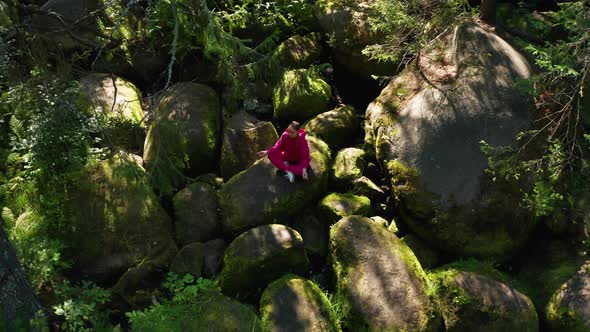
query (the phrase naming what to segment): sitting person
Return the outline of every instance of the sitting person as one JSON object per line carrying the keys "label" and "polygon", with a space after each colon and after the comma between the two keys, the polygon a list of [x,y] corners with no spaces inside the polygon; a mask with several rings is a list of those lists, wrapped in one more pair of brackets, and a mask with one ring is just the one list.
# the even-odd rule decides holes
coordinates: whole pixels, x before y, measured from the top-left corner
{"label": "sitting person", "polygon": [[267,150],[261,151],[257,153],[258,159],[268,155],[269,160],[281,171],[286,172],[286,176],[290,183],[294,183],[295,175],[300,176],[305,180],[308,180],[307,169],[310,163],[311,159],[307,140],[305,130],[300,128],[300,124],[293,120],[273,147]]}

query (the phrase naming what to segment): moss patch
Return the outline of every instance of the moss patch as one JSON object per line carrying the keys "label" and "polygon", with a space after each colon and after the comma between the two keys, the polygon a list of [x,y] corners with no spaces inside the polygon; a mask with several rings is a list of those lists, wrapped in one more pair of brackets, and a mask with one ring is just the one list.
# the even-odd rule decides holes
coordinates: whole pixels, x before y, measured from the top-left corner
{"label": "moss patch", "polygon": [[318,206],[318,213],[325,223],[329,224],[333,224],[343,217],[353,215],[369,216],[371,212],[371,202],[367,197],[355,195],[351,193],[339,194],[341,193],[332,193],[321,200]]}
{"label": "moss patch", "polygon": [[326,110],[331,99],[331,89],[329,85],[318,76],[320,75],[310,70],[298,69],[285,72],[277,85],[273,91],[273,104],[275,117],[285,121],[290,120],[305,120]]}

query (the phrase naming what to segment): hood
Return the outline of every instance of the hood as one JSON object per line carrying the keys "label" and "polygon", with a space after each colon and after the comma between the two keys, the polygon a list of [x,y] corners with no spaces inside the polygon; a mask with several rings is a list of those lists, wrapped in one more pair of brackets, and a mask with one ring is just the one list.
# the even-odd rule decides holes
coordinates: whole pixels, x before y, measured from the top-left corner
{"label": "hood", "polygon": [[[301,137],[305,138],[306,134],[306,133],[305,129],[301,128],[300,128],[298,132],[298,136]],[[288,128],[286,128],[284,132],[285,133],[288,135]]]}

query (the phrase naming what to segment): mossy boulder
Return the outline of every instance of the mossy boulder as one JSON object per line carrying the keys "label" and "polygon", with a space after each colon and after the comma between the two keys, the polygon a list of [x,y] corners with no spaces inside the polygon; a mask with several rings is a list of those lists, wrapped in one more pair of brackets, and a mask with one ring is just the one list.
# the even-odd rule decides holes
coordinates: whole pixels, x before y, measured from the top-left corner
{"label": "mossy boulder", "polygon": [[141,93],[132,83],[114,75],[95,73],[81,78],[79,82],[94,110],[105,114],[110,117],[124,121],[129,122],[134,125],[142,126],[143,112],[141,104]]}
{"label": "mossy boulder", "polygon": [[71,227],[66,240],[66,257],[74,262],[73,269],[81,274],[84,278],[100,281],[110,280],[119,276],[128,269],[139,264],[146,270],[157,268],[166,268],[178,250],[171,236],[171,222],[151,187],[150,182],[144,170],[130,155],[121,153],[103,161],[86,167],[80,175],[75,187],[70,189],[66,204]]}
{"label": "mossy boulder", "polygon": [[350,184],[355,180],[362,176],[366,166],[365,151],[357,148],[345,148],[337,153],[334,163],[332,167],[333,182],[337,184],[344,185]]}
{"label": "mossy boulder", "polygon": [[318,205],[318,212],[323,222],[330,225],[336,222],[340,219],[346,216],[356,215],[367,216],[371,215],[371,202],[367,197],[355,195],[351,193],[332,193],[322,199]]}
{"label": "mossy boulder", "polygon": [[216,276],[220,269],[224,251],[226,247],[226,243],[220,239],[213,240],[203,243],[200,242],[192,243],[183,247],[178,253],[170,265],[170,271],[182,276],[189,274],[196,278],[200,277],[209,278]]}
{"label": "mossy boulder", "polygon": [[374,331],[438,331],[440,319],[427,293],[427,277],[413,253],[397,236],[368,218],[357,216],[350,216],[342,219],[330,229],[330,245],[332,266],[336,276],[338,296],[348,303],[352,311],[347,322],[351,331],[369,330]]}
{"label": "mossy boulder", "polygon": [[217,168],[217,154],[221,120],[221,111],[219,98],[213,89],[203,84],[183,82],[175,84],[166,90],[161,98],[153,121],[148,130],[144,148],[144,161],[147,169],[154,181],[155,186],[163,193],[171,193],[174,189],[178,189],[185,181],[185,176],[195,176]]}
{"label": "mossy boulder", "polygon": [[215,188],[205,183],[197,182],[192,184],[175,194],[173,198],[173,203],[175,219],[175,234],[178,243],[183,246],[195,242],[202,242],[210,240],[216,237],[221,230],[218,214],[218,198]]}
{"label": "mossy boulder", "polygon": [[221,174],[227,181],[234,175],[250,167],[257,160],[256,152],[267,149],[274,145],[279,137],[272,123],[260,121],[243,110],[232,117],[223,132],[221,156]]}
{"label": "mossy boulder", "polygon": [[590,330],[590,263],[586,262],[573,276],[554,293],[546,309],[546,316],[548,324],[552,331],[586,331]]}
{"label": "mossy boulder", "polygon": [[319,114],[308,121],[303,126],[309,134],[317,137],[323,140],[329,145],[331,149],[336,150],[352,145],[360,130],[360,122],[353,107],[348,105],[341,105],[330,111]]}
{"label": "mossy boulder", "polygon": [[277,174],[277,170],[267,158],[262,159],[246,170],[236,175],[221,187],[219,194],[219,200],[222,216],[222,227],[225,234],[234,234],[254,226],[281,221],[285,223],[307,206],[325,194],[327,184],[330,159],[330,151],[326,144],[317,138],[307,136],[311,157],[311,161],[308,173],[310,177],[309,182],[298,179],[292,185],[281,175]]}
{"label": "mossy boulder", "polygon": [[539,330],[538,318],[533,304],[529,298],[515,289],[503,283],[486,276],[471,272],[467,272],[454,269],[442,269],[428,275],[436,288],[446,329],[448,331],[528,331],[535,332]]}
{"label": "mossy boulder", "polygon": [[398,65],[396,61],[388,60],[375,60],[361,53],[366,46],[374,44],[382,44],[387,37],[384,33],[371,29],[370,20],[379,20],[382,13],[378,12],[374,5],[375,1],[319,0],[316,4],[316,15],[324,33],[330,36],[332,49],[336,60],[344,66],[351,72],[359,76],[368,77],[372,75],[382,75],[391,76],[397,71]]}
{"label": "mossy boulder", "polygon": [[249,297],[257,294],[273,280],[287,273],[303,274],[307,269],[309,264],[304,247],[303,240],[298,232],[284,225],[273,224],[255,227],[237,237],[227,248],[224,255],[223,268],[217,281],[224,294],[241,297]]}
{"label": "mossy boulder", "polygon": [[319,33],[311,33],[304,36],[297,35],[289,38],[281,43],[274,52],[271,58],[278,63],[281,67],[285,68],[294,69],[307,68],[318,60],[321,52],[320,35]]}
{"label": "mossy boulder", "polygon": [[131,331],[138,332],[148,331],[159,332],[173,332],[196,331],[219,332],[233,331],[240,332],[263,332],[262,325],[253,308],[216,292],[207,292],[198,296],[191,303],[175,302],[162,304],[134,317],[131,323]]}
{"label": "mossy boulder", "polygon": [[439,258],[437,252],[433,250],[425,243],[423,241],[413,234],[408,234],[401,238],[401,239],[415,254],[422,267],[426,269],[430,269],[436,266],[439,262]]}
{"label": "mossy boulder", "polygon": [[308,280],[295,275],[287,275],[275,281],[268,286],[261,296],[260,304],[261,318],[264,326],[270,331],[290,331],[323,332],[327,331],[336,332],[340,331],[340,327],[330,303],[319,287],[312,282]]}
{"label": "mossy boulder", "polygon": [[328,108],[331,98],[331,88],[317,73],[311,70],[303,69],[297,69],[285,72],[273,90],[273,98],[274,116],[283,121],[289,121],[294,120],[303,121],[323,112]]}
{"label": "mossy boulder", "polygon": [[[485,171],[488,167],[487,156],[481,151],[480,144],[482,140],[493,146],[516,146],[516,137],[519,132],[529,129],[532,123],[532,100],[514,85],[518,80],[531,78],[531,66],[525,57],[504,40],[474,23],[466,22],[456,27],[453,32],[438,38],[424,54],[418,68],[431,80],[437,82],[436,88],[424,81],[413,65],[396,77],[367,108],[365,129],[368,152],[388,168],[391,180],[392,196],[397,200],[401,200],[402,218],[415,233],[439,249],[457,255],[488,257],[504,259],[515,253],[528,237],[534,226],[533,215],[519,205],[526,182],[493,178]],[[438,57],[439,63],[429,60]]]}

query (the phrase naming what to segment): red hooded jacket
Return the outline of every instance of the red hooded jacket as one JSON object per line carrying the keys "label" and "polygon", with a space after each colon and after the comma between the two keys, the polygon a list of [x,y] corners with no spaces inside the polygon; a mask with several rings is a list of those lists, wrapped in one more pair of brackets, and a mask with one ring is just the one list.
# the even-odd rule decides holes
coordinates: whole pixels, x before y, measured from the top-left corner
{"label": "red hooded jacket", "polygon": [[303,168],[307,168],[309,165],[311,160],[308,143],[305,137],[306,133],[304,129],[299,129],[298,136],[294,138],[289,137],[288,131],[286,129],[274,146],[267,150],[268,155],[278,152],[283,154],[285,161],[291,161],[296,163]]}

